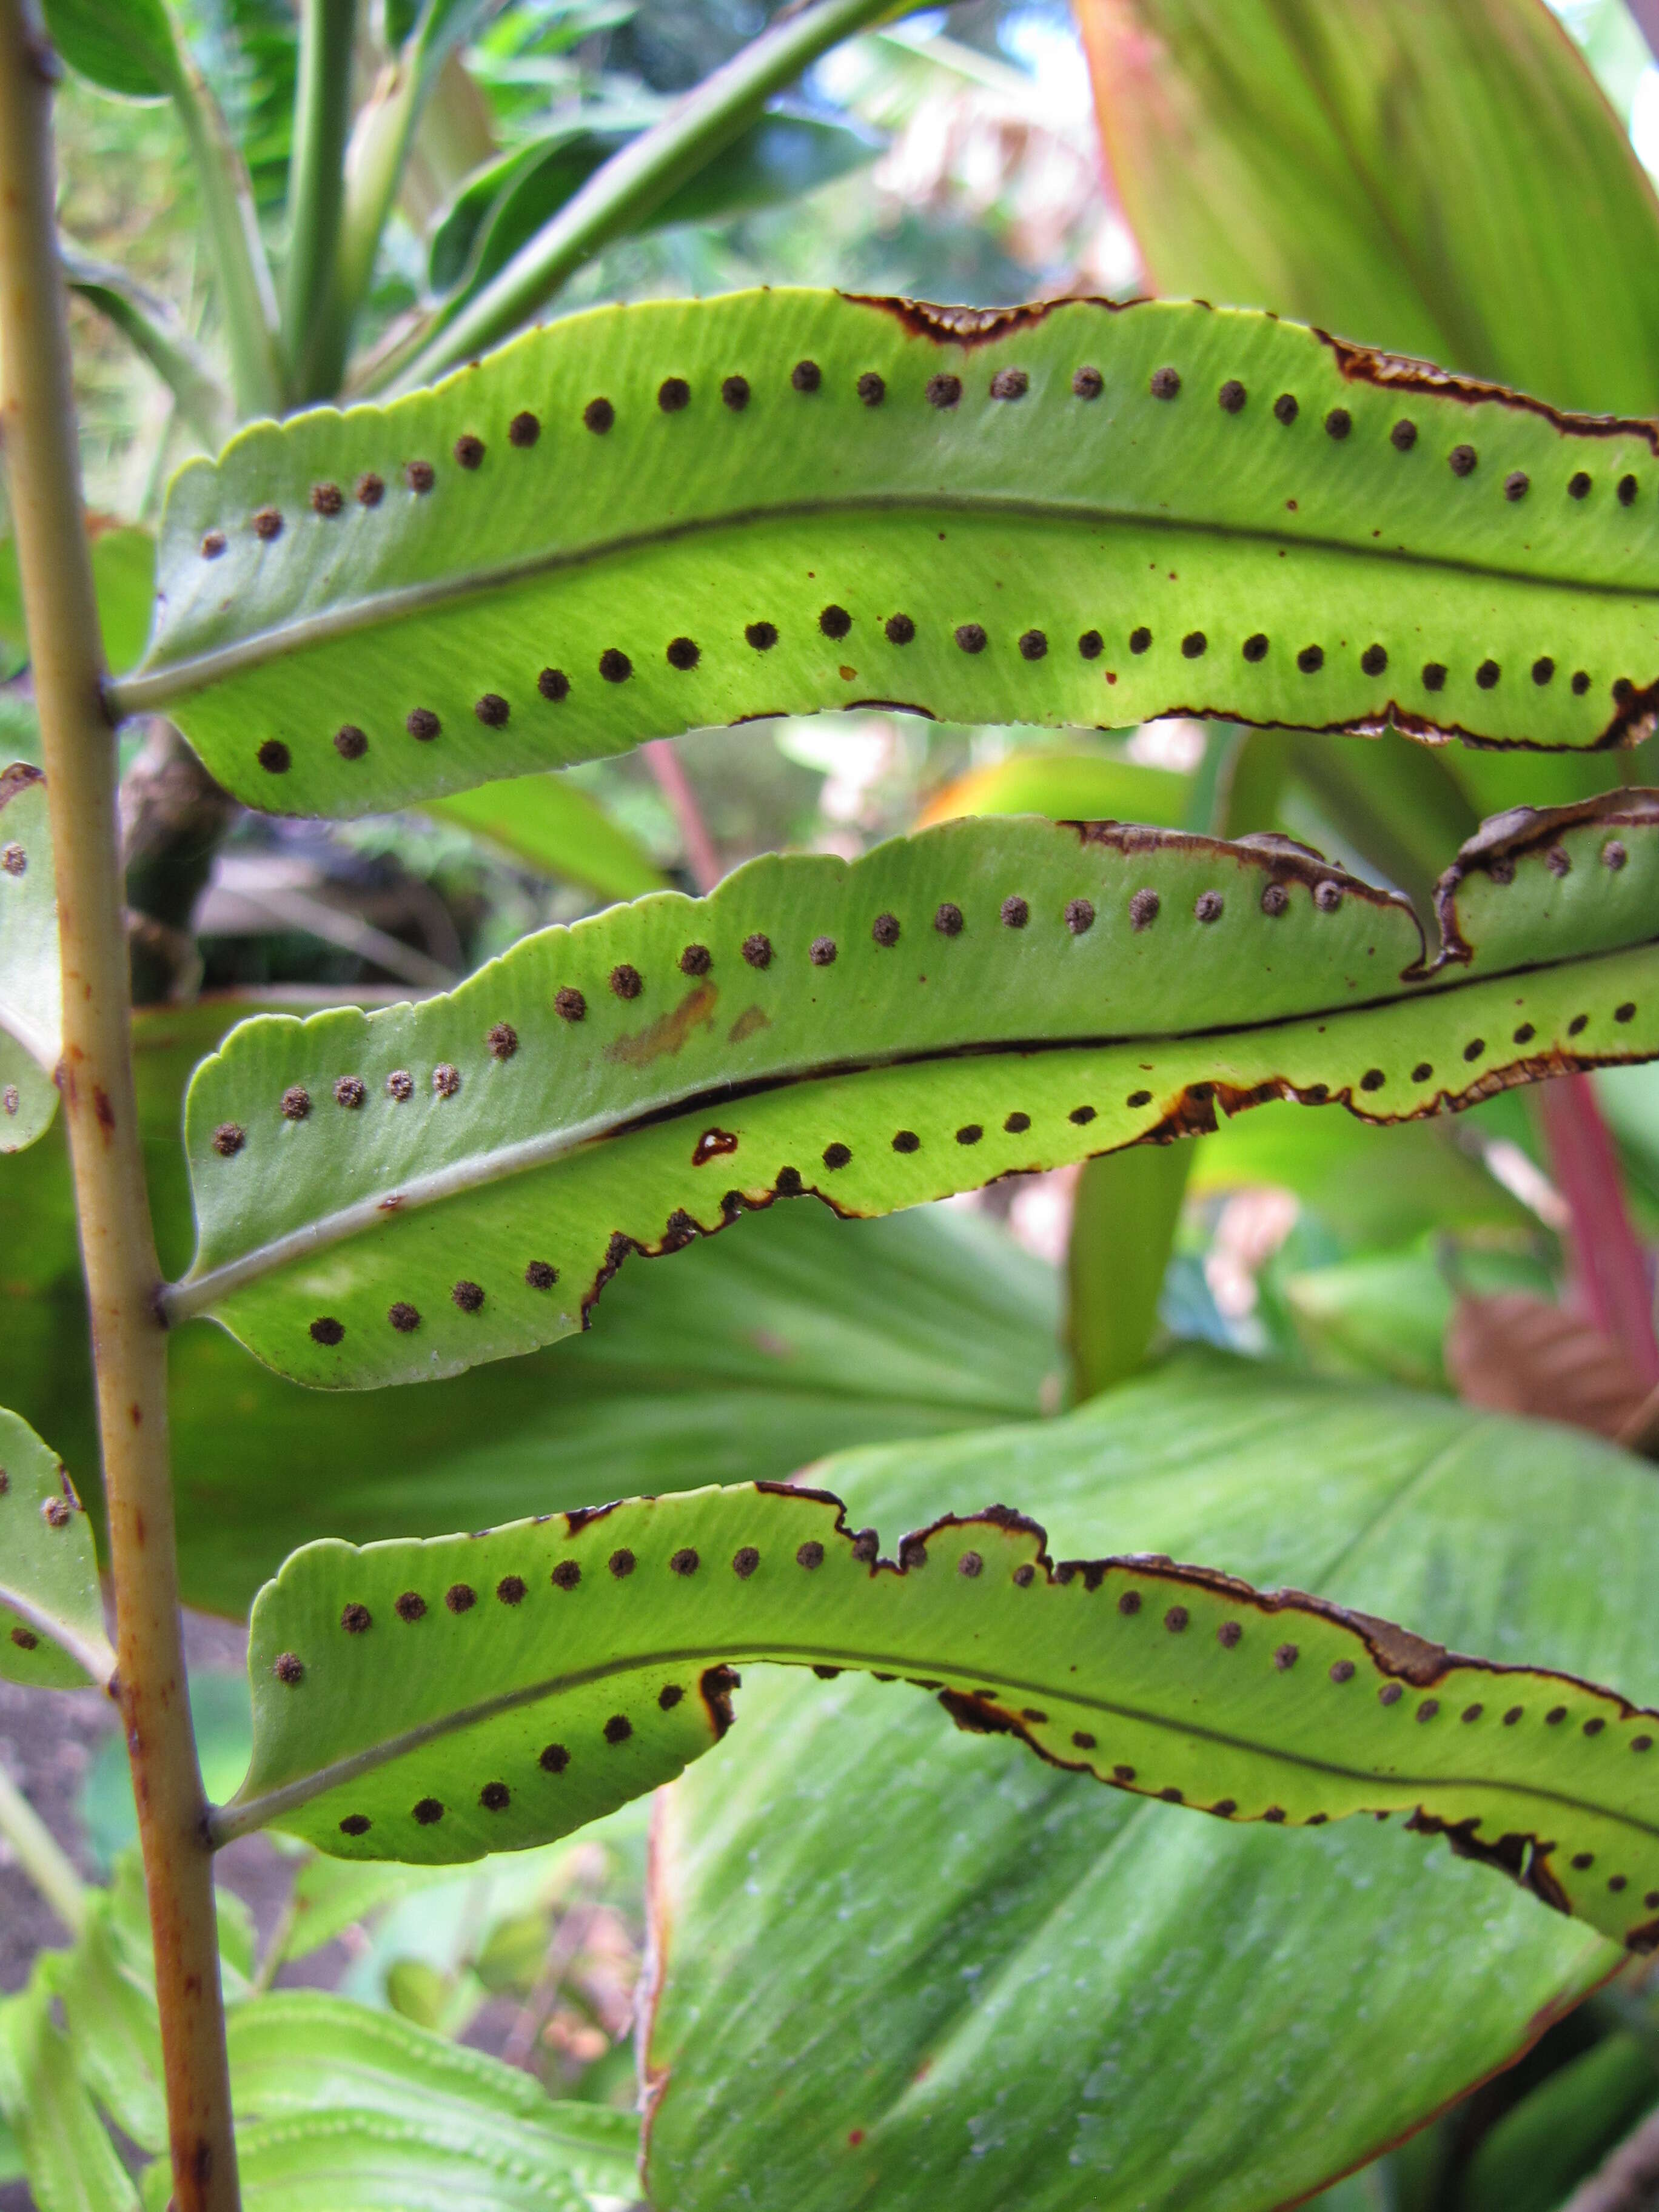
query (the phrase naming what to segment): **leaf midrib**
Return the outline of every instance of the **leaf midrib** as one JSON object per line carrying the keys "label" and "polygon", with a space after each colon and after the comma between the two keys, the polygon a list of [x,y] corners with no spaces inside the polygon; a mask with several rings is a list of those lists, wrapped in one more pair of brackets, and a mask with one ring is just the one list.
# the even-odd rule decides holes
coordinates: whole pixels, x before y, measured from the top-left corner
{"label": "leaf midrib", "polygon": [[1599,597],[1636,599],[1652,597],[1652,588],[1522,569],[1497,563],[1222,522],[1192,520],[1082,501],[1040,501],[929,490],[888,495],[868,493],[740,508],[525,556],[519,560],[353,599],[333,611],[300,617],[219,649],[137,672],[106,687],[106,698],[118,719],[160,708],[169,702],[307,647],[422,612],[484,597],[545,575],[692,538],[753,525],[846,515],[934,512],[1149,530],[1350,557]]}
{"label": "leaf midrib", "polygon": [[[1012,1676],[975,1657],[967,1665],[963,1661],[836,1645],[738,1638],[714,1644],[681,1646],[633,1654],[505,1692],[418,1725],[245,1801],[240,1796],[210,1815],[209,1833],[214,1849],[301,1808],[312,1800],[428,1745],[521,1708],[617,1677],[672,1666],[762,1663],[835,1666],[845,1671],[887,1672],[913,1683],[917,1676],[996,1684],[1009,1695],[1040,1698],[1209,1743],[1231,1752],[1346,1782],[1407,1791],[1479,1790],[1545,1802],[1659,1838],[1659,1824],[1547,1785],[1463,1775],[1380,1775],[1373,1767],[1352,1765],[1261,1743],[1228,1731],[1090,1693],[1076,1686]],[[1538,1669],[1468,1660],[1449,1654],[1448,1670],[1476,1664],[1483,1674],[1573,1682]]]}
{"label": "leaf midrib", "polygon": [[[1408,981],[1390,993],[1338,1005],[1322,1005],[1243,1023],[1205,1025],[1188,1030],[1049,1038],[994,1040],[819,1063],[731,1082],[700,1085],[631,1116],[608,1113],[466,1158],[352,1202],[198,1273],[194,1268],[160,1293],[160,1309],[169,1325],[194,1316],[274,1271],[426,1206],[553,1164],[592,1142],[620,1139],[666,1121],[787,1089],[885,1070],[928,1067],[969,1059],[1003,1055],[1031,1056],[1143,1047],[1167,1049],[1196,1042],[1267,1034],[1308,1022],[1336,1021],[1537,974],[1550,974],[1642,951],[1659,943],[1658,936],[1611,948],[1414,986]],[[1425,1115],[1378,1115],[1366,1117],[1389,1122],[1424,1118]]]}

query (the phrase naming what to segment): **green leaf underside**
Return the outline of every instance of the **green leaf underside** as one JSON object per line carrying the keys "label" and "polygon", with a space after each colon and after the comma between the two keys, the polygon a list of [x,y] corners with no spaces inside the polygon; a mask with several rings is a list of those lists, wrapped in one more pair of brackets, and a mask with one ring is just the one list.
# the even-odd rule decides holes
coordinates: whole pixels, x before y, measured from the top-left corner
{"label": "green leaf underside", "polygon": [[91,1528],[59,1460],[18,1416],[0,1408],[0,1678],[44,1687],[69,1687],[107,1680],[115,1663],[106,1638]]}
{"label": "green leaf underside", "polygon": [[53,860],[49,831],[45,779],[37,769],[16,762],[0,772],[0,1152],[21,1152],[43,1134],[57,1111],[58,1096],[51,1074],[61,1050],[61,1004]]}
{"label": "green leaf underside", "polygon": [[354,1548],[324,1542],[298,1552],[255,1604],[250,1650],[256,1744],[248,1780],[217,1826],[221,1838],[275,1823],[340,1855],[443,1863],[548,1840],[672,1778],[726,1732],[735,1660],[889,1672],[936,1692],[961,1726],[1021,1736],[1044,1757],[1124,1787],[1236,1818],[1310,1826],[1364,1811],[1401,1811],[1522,1878],[1544,1899],[1638,1951],[1659,1948],[1659,1717],[1565,1674],[1463,1660],[1370,1617],[1152,1558],[1052,1564],[1039,1526],[1004,1508],[933,1523],[882,1559],[875,1530],[854,1535],[839,1500],[825,1493],[750,1485],[645,1500],[468,1536]]}
{"label": "green leaf underside", "polygon": [[[669,894],[530,939],[450,995],[415,1006],[246,1024],[193,1079],[185,1131],[201,1233],[195,1267],[167,1301],[173,1317],[206,1310],[279,1370],[324,1388],[434,1377],[573,1331],[627,1253],[669,1251],[778,1196],[812,1190],[845,1214],[884,1213],[1022,1171],[1214,1127],[1216,1113],[1279,1097],[1337,1101],[1377,1121],[1423,1115],[1560,1068],[1659,1053],[1653,894],[1659,839],[1648,795],[1618,794],[1593,805],[1488,826],[1443,885],[1443,959],[1426,969],[1412,910],[1291,846],[1025,820],[962,821],[882,848],[852,866],[819,856],[763,857],[698,902]],[[770,951],[761,968],[742,949],[758,936]]]}
{"label": "green leaf underside", "polygon": [[[599,310],[520,338],[479,366],[392,404],[255,426],[173,482],[161,546],[157,625],[143,668],[113,691],[122,713],[166,704],[217,776],[249,803],[284,811],[359,814],[713,722],[881,701],[957,720],[1114,726],[1176,709],[1314,727],[1401,727],[1565,748],[1616,743],[1642,722],[1659,669],[1655,433],[1644,423],[1571,417],[1261,316],[1153,302],[976,313],[784,290]],[[961,380],[955,404],[929,404],[938,375]],[[689,388],[684,406],[659,404],[667,380]],[[1073,391],[1080,370],[1099,373],[1097,398]],[[1246,395],[1236,413],[1216,401],[1235,382]],[[1173,398],[1151,388],[1166,369],[1180,378]],[[955,633],[973,624],[987,642],[965,651]],[[365,474],[383,488],[371,505],[356,495]]]}
{"label": "green leaf underside", "polygon": [[[488,1484],[491,1515],[505,1520],[591,1498],[602,1467],[609,1489],[642,1492],[785,1475],[831,1449],[1036,1417],[1060,1386],[1053,1273],[979,1216],[933,1207],[850,1225],[817,1206],[774,1208],[680,1255],[674,1267],[628,1267],[609,1288],[593,1329],[577,1340],[421,1391],[358,1393],[349,1405],[280,1378],[214,1324],[175,1330],[169,1359],[171,1418],[177,1449],[181,1584],[187,1603],[240,1617],[289,1551],[308,1538],[438,1534],[476,1521],[480,1484]],[[97,1437],[67,1150],[60,1122],[31,1159],[0,1166],[0,1300],[9,1317],[0,1346],[0,1404],[14,1407],[77,1469],[97,1469]],[[195,1240],[180,1125],[189,1073],[246,1013],[314,1011],[319,995],[297,993],[141,1010],[133,1025],[141,1131],[162,1267],[182,1271]]]}

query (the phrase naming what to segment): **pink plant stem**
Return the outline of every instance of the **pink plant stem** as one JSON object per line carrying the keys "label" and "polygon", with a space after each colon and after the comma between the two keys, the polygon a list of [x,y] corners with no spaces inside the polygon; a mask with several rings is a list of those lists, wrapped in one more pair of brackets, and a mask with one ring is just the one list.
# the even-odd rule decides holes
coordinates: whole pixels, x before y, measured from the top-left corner
{"label": "pink plant stem", "polygon": [[1607,1337],[1623,1348],[1647,1384],[1659,1383],[1659,1344],[1656,1344],[1652,1291],[1644,1253],[1630,1218],[1615,1150],[1588,1076],[1574,1073],[1541,1085],[1536,1094],[1539,1115],[1551,1158],[1553,1175],[1570,1212],[1568,1235],[1574,1283],[1587,1317]]}
{"label": "pink plant stem", "polygon": [[653,773],[676,814],[690,871],[702,893],[712,890],[723,872],[696,798],[673,744],[665,738],[647,741],[642,747]]}

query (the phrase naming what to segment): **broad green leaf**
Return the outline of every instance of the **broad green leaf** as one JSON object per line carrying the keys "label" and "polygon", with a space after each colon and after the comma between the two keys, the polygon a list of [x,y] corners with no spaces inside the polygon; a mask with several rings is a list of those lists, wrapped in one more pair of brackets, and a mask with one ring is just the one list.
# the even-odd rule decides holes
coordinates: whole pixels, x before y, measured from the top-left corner
{"label": "broad green leaf", "polygon": [[[446,316],[473,296],[605,161],[635,139],[654,117],[599,115],[558,126],[493,161],[468,179],[432,232],[428,252],[428,283],[433,292],[446,295]],[[770,110],[656,207],[638,228],[642,233],[685,222],[713,222],[793,199],[874,159],[879,145],[861,132],[806,110],[785,107]]]}
{"label": "broad green leaf", "polygon": [[542,872],[589,888],[607,899],[625,899],[665,887],[665,878],[638,842],[578,785],[556,774],[539,774],[483,785],[427,803],[427,811],[481,835]]}
{"label": "broad green leaf", "polygon": [[[234,2008],[228,2027],[245,2200],[319,2207],[455,2206],[457,2186],[463,2203],[585,2205],[587,2191],[629,2200],[636,2193],[637,2118],[593,2106],[552,2100],[532,2075],[383,2012],[319,1993],[295,1990]],[[376,2144],[398,2172],[374,2173]],[[331,2160],[336,2187],[326,2192]]]}
{"label": "broad green leaf", "polygon": [[52,1990],[40,1961],[26,1990],[0,2002],[0,2108],[19,2146],[37,2212],[136,2212],[139,2199],[72,2062],[68,2039],[52,2017]]}
{"label": "broad green leaf", "polygon": [[[578,1340],[424,1391],[325,1399],[275,1376],[211,1323],[174,1331],[169,1364],[181,1577],[187,1602],[240,1616],[289,1550],[309,1537],[440,1534],[479,1517],[479,1498],[503,1518],[579,1502],[592,1494],[595,1467],[609,1467],[613,1487],[641,1490],[786,1475],[812,1458],[849,1445],[1030,1417],[1060,1402],[1058,1317],[1054,1273],[984,1221],[942,1209],[869,1224],[842,1224],[819,1207],[778,1207],[680,1255],[672,1267],[629,1266],[611,1285],[592,1331]],[[26,1162],[0,1164],[0,1291],[9,1318],[0,1345],[0,1394],[80,1468],[97,1468],[92,1382],[67,1149],[58,1127]],[[142,1010],[133,1024],[141,1132],[162,1266],[182,1269],[194,1237],[179,1128],[189,1071],[258,999]],[[307,1011],[317,1000],[290,994],[276,1002]],[[127,1802],[124,1762],[113,1778]]]}
{"label": "broad green leaf", "polygon": [[75,70],[106,91],[133,98],[163,98],[175,91],[180,70],[175,36],[164,0],[42,0],[48,29],[58,50]]}
{"label": "broad green leaf", "polygon": [[1186,823],[1190,781],[1187,776],[1097,753],[1030,751],[1013,754],[991,766],[971,771],[947,786],[931,799],[921,817],[921,825],[975,815],[1045,814],[1055,819],[1116,819],[1177,828]]}
{"label": "broad green leaf", "polygon": [[91,1530],[64,1467],[27,1425],[12,1413],[0,1410],[0,1678],[49,1688],[108,1683],[115,1662],[106,1637]]}
{"label": "broad green leaf", "polygon": [[1290,313],[1358,338],[1538,391],[1562,406],[1651,414],[1659,398],[1659,301],[1625,274],[1659,258],[1659,206],[1627,137],[1565,33],[1539,0],[1454,0],[1379,8],[1364,0],[1234,0],[1219,10],[1196,0],[1083,0],[1079,9],[1107,149],[1126,210],[1158,288]]}
{"label": "broad green leaf", "polygon": [[358,814],[712,722],[882,701],[963,721],[1120,725],[1164,711],[1592,749],[1630,737],[1648,714],[1656,647],[1645,506],[1659,491],[1648,425],[1575,418],[1264,317],[1151,302],[1118,312],[1093,302],[983,313],[785,290],[598,310],[530,334],[441,386],[392,404],[255,426],[173,480],[161,535],[157,623],[143,669],[113,689],[120,713],[166,706],[222,781],[255,805]]}
{"label": "broad green leaf", "polygon": [[1461,2180],[1460,2203],[1466,2212],[1553,2212],[1566,2205],[1574,2184],[1589,2172],[1659,2098],[1659,2069],[1641,2039],[1628,2032],[1615,2032],[1548,2077],[1483,2136]]}
{"label": "broad green leaf", "polygon": [[1428,966],[1412,910],[1281,840],[1235,843],[1124,826],[964,820],[879,848],[851,866],[822,856],[765,856],[700,901],[666,895],[529,939],[450,994],[410,1007],[248,1024],[196,1073],[185,1125],[201,1238],[191,1273],[165,1296],[173,1319],[207,1310],[279,1370],[322,1388],[434,1378],[572,1332],[629,1251],[671,1251],[778,1197],[814,1192],[843,1214],[884,1213],[1019,1171],[1215,1127],[1215,1110],[1289,1096],[1388,1121],[1440,1110],[1568,1065],[1639,1059],[1659,1051],[1650,885],[1659,871],[1659,801],[1618,794],[1579,811],[1503,817],[1471,842],[1441,886],[1442,953]]}
{"label": "broad green leaf", "polygon": [[33,1143],[52,1123],[58,1103],[52,1074],[60,1054],[62,1010],[54,868],[44,775],[27,763],[15,763],[0,772],[0,1153],[20,1152]]}
{"label": "broad green leaf", "polygon": [[830,1492],[748,1486],[659,1497],[424,1543],[305,1547],[256,1601],[249,1632],[255,1752],[244,1788],[214,1822],[219,1839],[276,1824],[339,1855],[447,1864],[556,1838],[675,1777],[731,1727],[733,1659],[904,1675],[972,1733],[1016,1735],[1051,1762],[1227,1818],[1315,1827],[1360,1813],[1402,1812],[1634,1951],[1659,1949],[1659,1763],[1650,1759],[1659,1716],[1565,1673],[1454,1656],[1401,1628],[1291,1591],[1265,1595],[1235,1577],[1143,1556],[1053,1561],[1042,1528],[1004,1505],[935,1521],[901,1539],[854,1529]]}
{"label": "broad green leaf", "polygon": [[[1018,1745],[955,1735],[900,1685],[817,1684],[746,1673],[736,1730],[670,1792],[656,1834],[653,1912],[659,1966],[642,2065],[653,2091],[647,2196],[674,2212],[720,2212],[736,2198],[822,2212],[869,2200],[888,2211],[1271,2212],[1383,2147],[1518,2053],[1613,1966],[1611,1949],[1391,1820],[1307,1830],[1240,1827],[1099,1791],[1087,1778],[1036,1765]],[[1190,1350],[1160,1370],[1047,1426],[840,1458],[823,1474],[884,1533],[988,1496],[1030,1503],[1068,1552],[1130,1547],[1211,1559],[1259,1584],[1291,1583],[1415,1625],[1449,1643],[1618,1680],[1644,1698],[1659,1687],[1646,1595],[1659,1562],[1659,1497],[1650,1469],[1593,1439],[1391,1390],[1323,1383]],[[1502,1722],[1489,1695],[1479,1722],[1408,1723],[1414,1744],[1449,1727],[1469,1756]]]}

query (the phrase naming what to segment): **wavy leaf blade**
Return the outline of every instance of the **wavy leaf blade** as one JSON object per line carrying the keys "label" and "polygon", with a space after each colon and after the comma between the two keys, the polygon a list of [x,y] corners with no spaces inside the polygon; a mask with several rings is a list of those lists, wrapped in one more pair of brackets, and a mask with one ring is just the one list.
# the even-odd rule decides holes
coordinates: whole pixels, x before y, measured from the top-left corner
{"label": "wavy leaf blade", "polygon": [[58,1458],[17,1415],[0,1408],[0,1677],[44,1688],[107,1683],[115,1661],[105,1635],[93,1539],[84,1510]]}
{"label": "wavy leaf blade", "polygon": [[550,1839],[671,1778],[718,1740],[730,1723],[731,1659],[887,1672],[936,1692],[959,1726],[1021,1737],[1046,1758],[1117,1784],[1233,1818],[1313,1826],[1364,1811],[1406,1811],[1636,1951],[1658,1948],[1659,1759],[1652,1759],[1659,1717],[1568,1676],[1465,1660],[1370,1617],[1155,1559],[1052,1563],[1042,1529],[1006,1507],[934,1522],[880,1557],[876,1531],[854,1532],[830,1494],[763,1486],[664,1497],[466,1538],[301,1551],[256,1604],[250,1632],[256,1750],[248,1778],[217,1832],[275,1820],[329,1851],[441,1863]]}
{"label": "wavy leaf blade", "polygon": [[1498,743],[1589,748],[1620,740],[1645,714],[1659,659],[1646,500],[1659,484],[1649,425],[1573,419],[1261,317],[1149,302],[1119,312],[1090,301],[978,317],[799,291],[597,311],[520,339],[466,374],[390,405],[255,427],[173,481],[162,533],[159,620],[146,663],[115,691],[124,713],[166,703],[216,774],[248,803],[283,811],[363,813],[717,721],[883,701],[959,720],[1115,725],[1176,708],[1306,726],[1448,730]]}
{"label": "wavy leaf blade", "polygon": [[[598,1326],[580,1340],[422,1393],[362,1393],[348,1407],[281,1378],[208,1322],[174,1331],[170,1356],[170,1418],[179,1462],[191,1471],[180,1502],[180,1575],[186,1602],[240,1617],[289,1551],[309,1537],[438,1534],[475,1518],[481,1481],[502,1518],[577,1503],[591,1493],[594,1466],[612,1465],[617,1488],[647,1490],[785,1475],[830,1449],[1035,1417],[1060,1389],[1053,1273],[982,1220],[945,1211],[848,1227],[819,1207],[781,1209],[683,1255],[674,1268],[629,1268],[611,1287]],[[0,1346],[0,1403],[12,1407],[76,1468],[97,1468],[89,1361],[66,1146],[60,1124],[1,1196],[0,1298],[10,1318]],[[133,1024],[141,1130],[162,1266],[182,1270],[195,1240],[180,1130],[189,1073],[239,1017],[270,1002],[207,999],[191,1006],[143,1009]],[[296,993],[288,1005],[309,1012],[317,1002]]]}
{"label": "wavy leaf blade", "polygon": [[388,2014],[319,1992],[289,1990],[233,2008],[227,2027],[246,2189],[279,2193],[283,2205],[442,2205],[458,2201],[562,2207],[586,2212],[589,2191],[626,2200],[634,2191],[638,2123],[631,2115],[550,2099],[533,2078]]}
{"label": "wavy leaf blade", "polygon": [[[758,2201],[827,2212],[863,2187],[890,2212],[1096,2211],[1103,2204],[1177,2201],[1194,2212],[1273,2212],[1389,2145],[1520,2054],[1605,1977],[1616,1955],[1597,1938],[1390,1820],[1298,1831],[1198,1819],[1033,1762],[1018,1743],[962,1737],[902,1686],[745,1672],[737,1729],[662,1801],[653,1849],[654,2004],[647,2023],[648,2194],[685,2212],[725,2208],[738,2176]],[[1417,1626],[1459,1649],[1532,1656],[1653,1698],[1659,1682],[1643,1598],[1659,1562],[1659,1498],[1650,1468],[1581,1433],[1484,1415],[1438,1397],[1307,1376],[1189,1346],[1154,1372],[1056,1422],[839,1457],[821,1472],[860,1522],[913,1528],[962,1498],[1017,1498],[1073,1553],[1133,1550],[1206,1557],[1256,1583],[1291,1583]],[[812,2068],[779,2069],[777,2048],[805,2009],[814,2023]]]}
{"label": "wavy leaf blade", "polygon": [[1215,1127],[1216,1112],[1289,1096],[1387,1121],[1438,1111],[1559,1067],[1659,1053],[1652,917],[1659,836],[1647,797],[1616,794],[1596,806],[1496,826],[1472,843],[1443,888],[1443,961],[1426,970],[1412,910],[1291,846],[1031,821],[962,821],[880,848],[857,863],[775,855],[735,873],[706,902],[661,896],[529,939],[447,997],[410,1008],[250,1023],[196,1074],[185,1127],[202,1237],[194,1269],[167,1298],[173,1316],[209,1310],[278,1370],[323,1388],[434,1377],[573,1331],[629,1253],[672,1251],[779,1197],[814,1192],[843,1213],[883,1214],[1019,1171]]}

